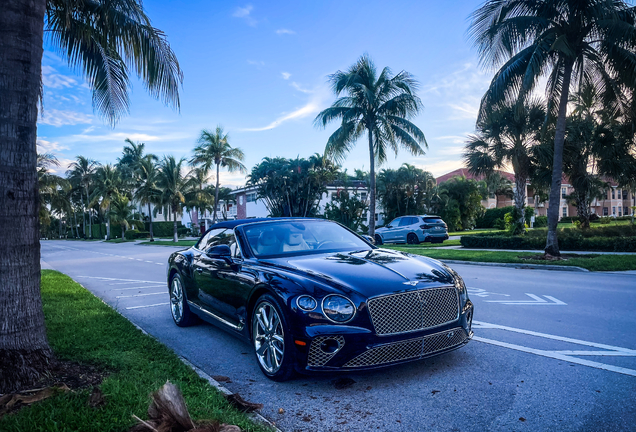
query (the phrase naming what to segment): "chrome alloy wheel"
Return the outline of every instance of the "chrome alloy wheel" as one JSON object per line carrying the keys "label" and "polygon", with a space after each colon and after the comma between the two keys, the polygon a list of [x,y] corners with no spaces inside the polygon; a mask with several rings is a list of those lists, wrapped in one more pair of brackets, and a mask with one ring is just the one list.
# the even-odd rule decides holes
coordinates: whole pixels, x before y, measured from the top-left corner
{"label": "chrome alloy wheel", "polygon": [[261,366],[270,374],[275,374],[280,368],[283,361],[285,347],[283,325],[276,309],[271,303],[264,301],[258,305],[254,315],[253,326],[253,336],[256,355]]}
{"label": "chrome alloy wheel", "polygon": [[183,317],[184,302],[183,291],[182,285],[179,277],[174,277],[171,284],[170,293],[171,310],[173,318],[177,323],[181,321]]}

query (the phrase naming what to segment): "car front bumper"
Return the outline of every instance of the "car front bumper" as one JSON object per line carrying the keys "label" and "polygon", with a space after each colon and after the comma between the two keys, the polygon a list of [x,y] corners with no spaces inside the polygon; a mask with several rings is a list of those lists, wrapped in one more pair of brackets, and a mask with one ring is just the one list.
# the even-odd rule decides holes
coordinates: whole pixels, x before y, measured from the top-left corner
{"label": "car front bumper", "polygon": [[469,300],[461,312],[459,318],[445,325],[413,332],[382,336],[377,335],[371,330],[359,327],[328,325],[307,327],[304,332],[307,337],[307,346],[298,347],[298,359],[299,371],[344,371],[376,369],[439,355],[458,349],[468,343],[473,336],[472,326],[473,306]]}

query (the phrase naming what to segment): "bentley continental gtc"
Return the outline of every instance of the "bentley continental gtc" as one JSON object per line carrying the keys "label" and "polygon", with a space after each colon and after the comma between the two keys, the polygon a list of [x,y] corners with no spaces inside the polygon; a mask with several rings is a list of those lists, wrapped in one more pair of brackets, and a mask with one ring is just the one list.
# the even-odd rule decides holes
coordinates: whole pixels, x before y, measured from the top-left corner
{"label": "bentley continental gtc", "polygon": [[334,222],[318,219],[296,218],[270,218],[227,221],[214,224],[191,249],[173,253],[169,258],[167,272],[171,312],[176,325],[184,327],[203,320],[225,329],[252,344],[259,367],[266,376],[277,381],[289,379],[296,373],[373,369],[442,354],[465,345],[472,337],[473,306],[461,277],[445,264],[425,257],[376,247],[364,238]]}

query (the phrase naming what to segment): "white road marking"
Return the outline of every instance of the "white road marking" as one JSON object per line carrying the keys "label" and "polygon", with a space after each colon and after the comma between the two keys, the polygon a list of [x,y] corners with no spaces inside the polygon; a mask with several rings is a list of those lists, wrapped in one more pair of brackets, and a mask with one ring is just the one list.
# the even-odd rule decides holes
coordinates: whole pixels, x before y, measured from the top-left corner
{"label": "white road marking", "polygon": [[473,321],[473,324],[477,324],[481,328],[499,329],[534,336],[571,343],[603,349],[615,351],[621,351],[632,354],[636,352],[636,350],[592,342],[558,336],[532,331],[494,324],[478,321]]}
{"label": "white road marking", "polygon": [[111,278],[102,277],[86,276],[76,276],[74,277],[83,278],[98,279],[102,280],[113,281],[127,281],[143,283],[153,283],[162,284],[165,282],[163,281],[157,281],[135,280],[131,279]]}
{"label": "white road marking", "polygon": [[549,339],[602,349],[608,351],[595,351],[587,350],[583,351],[569,350],[542,350],[476,336],[472,339],[486,343],[519,351],[533,354],[609,371],[619,373],[636,377],[636,370],[606,364],[578,358],[572,356],[617,356],[636,357],[636,350],[559,336],[482,322],[478,321],[473,322],[475,329],[496,329],[509,331]]}
{"label": "white road marking", "polygon": [[474,296],[482,297],[487,297],[490,295],[497,295],[509,297],[509,295],[507,294],[489,292],[484,289],[481,288],[467,287],[467,289],[471,297]]}
{"label": "white road marking", "polygon": [[544,306],[553,305],[567,305],[567,304],[551,296],[543,296],[553,302],[549,302],[536,295],[529,293],[525,294],[534,300],[487,300],[484,302],[498,303],[506,305],[546,305]]}
{"label": "white road marking", "polygon": [[110,290],[113,291],[122,291],[126,290],[145,289],[156,289],[164,285],[164,284],[159,285],[159,284],[155,285],[141,286],[136,287],[122,288],[115,288]]}
{"label": "white road marking", "polygon": [[165,265],[162,263],[155,263],[158,265]]}
{"label": "white road marking", "polygon": [[124,298],[129,298],[147,296],[156,295],[160,295],[164,294],[166,295],[169,293],[167,292],[158,292],[154,293],[150,293],[133,295],[116,296],[117,299]]}
{"label": "white road marking", "polygon": [[153,263],[155,262],[149,261],[144,261],[147,263]]}
{"label": "white road marking", "polygon": [[636,377],[636,370],[629,369],[586,360],[557,353],[558,352],[541,350],[503,342],[497,341],[476,336],[472,339],[479,341],[502,347],[551,358],[573,363],[587,366],[599,369],[606,370]]}
{"label": "white road marking", "polygon": [[168,305],[170,303],[158,303],[160,304],[145,305],[141,306],[127,307],[126,310],[136,309],[143,308],[153,307],[160,306]]}

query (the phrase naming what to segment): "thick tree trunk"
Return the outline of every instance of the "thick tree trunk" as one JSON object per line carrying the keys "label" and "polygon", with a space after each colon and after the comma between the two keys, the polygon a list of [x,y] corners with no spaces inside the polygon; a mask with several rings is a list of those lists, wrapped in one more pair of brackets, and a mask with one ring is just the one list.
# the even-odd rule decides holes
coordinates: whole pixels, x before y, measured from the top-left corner
{"label": "thick tree trunk", "polygon": [[216,163],[216,180],[215,197],[213,215],[213,224],[215,224],[217,219],[217,208],[218,204],[219,188],[220,183],[219,174],[219,170],[220,164]]}
{"label": "thick tree trunk", "polygon": [[107,212],[106,229],[107,231],[106,236],[107,240],[110,240],[111,238],[111,234],[110,236],[111,231],[110,214],[110,203],[107,208]]}
{"label": "thick tree trunk", "polygon": [[369,236],[374,237],[375,231],[375,220],[376,198],[376,187],[375,164],[375,155],[373,145],[373,140],[372,131],[369,127],[368,132],[369,145],[370,159],[370,176],[369,197],[370,201],[369,206]]}
{"label": "thick tree trunk", "polygon": [[150,241],[153,242],[154,242],[153,231],[153,225],[151,207],[150,202],[149,204],[148,202],[149,226]]}
{"label": "thick tree trunk", "polygon": [[515,187],[514,198],[515,206],[519,213],[519,220],[516,222],[519,223],[521,228],[520,231],[525,231],[525,217],[524,213],[526,196],[526,188],[527,178],[524,174],[520,173],[519,174],[515,173]]}
{"label": "thick tree trunk", "polygon": [[173,212],[174,221],[173,226],[173,241],[176,242],[178,241],[177,222],[176,217],[176,212]]}
{"label": "thick tree trunk", "polygon": [[576,191],[576,201],[578,217],[580,224],[580,229],[586,229],[590,228],[590,216],[589,201],[588,194],[584,191]]}
{"label": "thick tree trunk", "polygon": [[38,204],[38,187],[36,165],[37,106],[40,92],[44,13],[46,5],[45,0],[2,0],[0,6],[0,276],[0,393],[6,393],[34,383],[47,368],[53,356],[47,341],[40,292],[40,258]]}
{"label": "thick tree trunk", "polygon": [[563,161],[563,153],[566,125],[566,121],[567,107],[573,63],[570,59],[566,59],[565,67],[556,126],[555,135],[552,178],[549,199],[549,207],[547,212],[548,218],[548,230],[545,253],[554,256],[560,256],[557,234],[557,227],[559,215],[561,194],[561,184]]}

